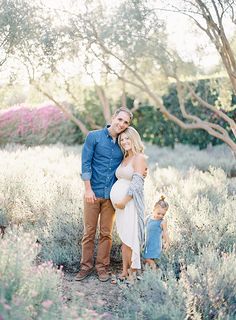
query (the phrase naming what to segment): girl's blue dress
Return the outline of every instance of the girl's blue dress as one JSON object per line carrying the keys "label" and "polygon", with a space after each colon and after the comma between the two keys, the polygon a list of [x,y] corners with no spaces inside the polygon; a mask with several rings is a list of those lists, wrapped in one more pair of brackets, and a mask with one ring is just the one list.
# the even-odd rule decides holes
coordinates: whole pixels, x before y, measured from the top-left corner
{"label": "girl's blue dress", "polygon": [[153,259],[159,259],[161,254],[162,248],[162,234],[163,230],[161,225],[163,221],[162,219],[160,220],[151,219],[151,217],[147,217],[146,228],[146,239],[144,248],[143,253],[143,258],[148,259],[148,258]]}

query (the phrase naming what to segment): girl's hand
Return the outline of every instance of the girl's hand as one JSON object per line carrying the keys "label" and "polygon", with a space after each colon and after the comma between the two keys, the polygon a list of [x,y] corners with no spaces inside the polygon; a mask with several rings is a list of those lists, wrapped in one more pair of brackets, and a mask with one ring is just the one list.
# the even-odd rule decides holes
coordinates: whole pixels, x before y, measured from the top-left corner
{"label": "girl's hand", "polygon": [[124,209],[125,207],[125,203],[123,202],[118,202],[120,203],[115,203],[114,207],[115,205],[115,208],[120,209]]}

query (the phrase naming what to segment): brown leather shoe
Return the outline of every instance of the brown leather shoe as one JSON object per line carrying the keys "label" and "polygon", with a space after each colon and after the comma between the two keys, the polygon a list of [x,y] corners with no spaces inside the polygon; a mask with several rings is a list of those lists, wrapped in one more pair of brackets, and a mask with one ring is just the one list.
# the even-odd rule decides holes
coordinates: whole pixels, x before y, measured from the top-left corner
{"label": "brown leather shoe", "polygon": [[108,272],[104,270],[102,270],[98,272],[98,278],[101,282],[105,282],[109,280],[111,278]]}
{"label": "brown leather shoe", "polygon": [[91,274],[93,270],[91,269],[85,270],[87,269],[81,269],[77,275],[75,276],[75,280],[77,281],[81,281]]}

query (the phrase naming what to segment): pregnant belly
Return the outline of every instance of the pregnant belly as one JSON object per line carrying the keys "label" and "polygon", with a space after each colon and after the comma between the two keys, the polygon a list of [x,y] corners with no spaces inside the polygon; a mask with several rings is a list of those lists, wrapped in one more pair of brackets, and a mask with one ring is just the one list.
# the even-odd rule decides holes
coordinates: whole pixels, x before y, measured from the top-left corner
{"label": "pregnant belly", "polygon": [[129,188],[130,182],[129,180],[121,179],[120,179],[116,181],[111,190],[110,197],[113,205],[116,203],[121,201],[127,194]]}

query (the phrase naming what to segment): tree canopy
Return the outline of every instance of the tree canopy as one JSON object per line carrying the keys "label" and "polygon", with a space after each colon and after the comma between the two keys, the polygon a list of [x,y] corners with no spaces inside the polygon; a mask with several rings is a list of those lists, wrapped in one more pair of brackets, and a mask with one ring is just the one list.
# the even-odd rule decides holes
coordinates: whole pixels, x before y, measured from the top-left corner
{"label": "tree canopy", "polygon": [[[17,57],[26,68],[30,82],[41,92],[67,113],[83,132],[87,132],[86,123],[79,118],[72,115],[62,102],[60,95],[49,89],[47,85],[51,75],[73,104],[78,105],[80,97],[76,96],[76,91],[82,92],[72,86],[72,78],[87,73],[93,81],[99,99],[103,109],[104,118],[109,121],[112,112],[107,93],[106,86],[113,82],[117,84],[119,92],[123,91],[121,103],[125,103],[125,92],[133,92],[135,98],[134,109],[139,108],[138,100],[143,99],[149,100],[166,117],[184,129],[202,129],[226,143],[236,152],[236,145],[233,137],[236,133],[236,125],[234,120],[225,114],[223,105],[211,104],[196,93],[195,85],[198,75],[198,69],[193,61],[184,61],[178,52],[168,41],[168,33],[166,27],[167,21],[161,17],[160,12],[173,12],[187,16],[193,21],[200,31],[207,35],[210,41],[215,47],[225,68],[225,75],[231,86],[231,91],[236,92],[236,74],[235,53],[225,26],[230,20],[235,27],[235,6],[234,1],[222,1],[180,0],[177,6],[168,1],[156,2],[141,0],[130,0],[122,1],[109,10],[98,1],[85,1],[71,2],[71,7],[63,8],[49,8],[39,2],[32,3],[26,0],[17,2],[4,0],[3,4],[10,4],[9,8],[3,5],[1,15],[6,18],[2,24],[2,65],[10,55]],[[230,129],[226,130],[221,126],[202,118],[196,114],[190,114],[186,109],[186,101],[190,97],[194,103],[211,111],[228,124]],[[176,84],[181,117],[176,116],[163,104],[163,88],[168,86],[171,82]]]}

